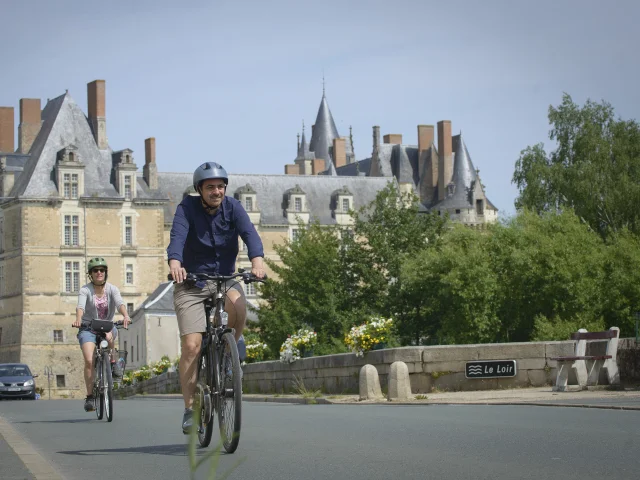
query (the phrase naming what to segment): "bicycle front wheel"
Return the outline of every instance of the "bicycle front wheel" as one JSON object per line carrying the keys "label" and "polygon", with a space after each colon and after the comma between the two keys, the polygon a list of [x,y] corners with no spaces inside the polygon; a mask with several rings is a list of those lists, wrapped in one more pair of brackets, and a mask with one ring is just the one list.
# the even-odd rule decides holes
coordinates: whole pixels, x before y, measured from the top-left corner
{"label": "bicycle front wheel", "polygon": [[198,439],[201,447],[207,447],[210,443],[212,436],[214,420],[213,422],[211,391],[213,383],[212,376],[212,351],[211,346],[207,345],[206,350],[200,355],[197,374],[196,397],[198,410],[194,412],[194,419],[198,419]]}
{"label": "bicycle front wheel", "polygon": [[94,395],[95,409],[98,419],[101,420],[104,415],[104,381],[102,363],[102,357],[96,355],[95,375],[96,375],[94,391]]}
{"label": "bicycle front wheel", "polygon": [[220,383],[218,416],[221,438],[225,450],[229,453],[233,453],[237,448],[239,442],[241,425],[242,385],[241,369],[238,354],[237,345],[234,336],[229,332],[222,335],[219,352],[219,373]]}
{"label": "bicycle front wheel", "polygon": [[113,382],[111,369],[111,365],[109,359],[109,353],[104,351],[102,360],[103,368],[103,400],[104,408],[108,422],[112,422],[113,418]]}

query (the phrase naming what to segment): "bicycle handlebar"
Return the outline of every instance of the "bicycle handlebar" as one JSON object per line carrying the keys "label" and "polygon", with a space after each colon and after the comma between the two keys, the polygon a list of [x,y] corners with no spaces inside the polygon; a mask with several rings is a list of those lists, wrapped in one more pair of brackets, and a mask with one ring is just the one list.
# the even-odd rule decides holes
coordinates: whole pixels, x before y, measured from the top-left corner
{"label": "bicycle handlebar", "polygon": [[[114,322],[113,323],[116,328],[124,325],[124,321],[122,320]],[[72,327],[75,328],[82,328],[82,325],[81,325],[78,327],[74,327],[72,323]]]}
{"label": "bicycle handlebar", "polygon": [[[223,281],[231,280],[242,277],[245,284],[256,282],[264,283],[267,279],[267,274],[263,278],[259,278],[250,272],[243,271],[229,275],[212,275],[204,273],[187,273],[185,281],[196,282],[202,280]],[[167,279],[176,283],[171,274],[169,272]]]}

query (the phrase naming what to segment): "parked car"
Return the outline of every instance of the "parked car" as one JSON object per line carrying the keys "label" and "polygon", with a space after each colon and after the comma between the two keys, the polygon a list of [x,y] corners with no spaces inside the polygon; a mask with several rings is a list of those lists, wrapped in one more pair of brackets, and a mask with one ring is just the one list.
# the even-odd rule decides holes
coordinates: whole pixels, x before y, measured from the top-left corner
{"label": "parked car", "polygon": [[33,375],[26,364],[13,363],[0,364],[0,399],[7,398],[23,398],[36,399],[36,390],[35,379],[38,375]]}

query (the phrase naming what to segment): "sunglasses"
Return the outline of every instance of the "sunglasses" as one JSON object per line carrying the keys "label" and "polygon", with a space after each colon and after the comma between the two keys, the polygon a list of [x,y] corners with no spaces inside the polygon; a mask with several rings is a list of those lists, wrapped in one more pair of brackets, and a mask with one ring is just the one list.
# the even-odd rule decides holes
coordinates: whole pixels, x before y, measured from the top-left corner
{"label": "sunglasses", "polygon": [[105,273],[106,271],[106,269],[102,268],[96,268],[92,270],[92,273]]}

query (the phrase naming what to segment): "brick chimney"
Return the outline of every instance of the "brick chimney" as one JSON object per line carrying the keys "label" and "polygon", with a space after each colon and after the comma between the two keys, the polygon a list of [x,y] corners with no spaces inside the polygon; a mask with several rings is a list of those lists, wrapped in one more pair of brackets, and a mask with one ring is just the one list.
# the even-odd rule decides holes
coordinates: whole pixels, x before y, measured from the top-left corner
{"label": "brick chimney", "polygon": [[388,134],[384,135],[383,140],[385,144],[402,144],[402,135],[400,134]]}
{"label": "brick chimney", "polygon": [[335,138],[333,141],[333,155],[334,167],[338,168],[346,165],[346,142],[345,138]]}
{"label": "brick chimney", "polygon": [[14,140],[15,132],[14,107],[0,107],[0,152],[10,153],[14,153],[15,149],[15,145]]}
{"label": "brick chimney", "polygon": [[323,159],[314,159],[312,162],[312,175],[317,175],[325,171],[326,169],[325,160]]}
{"label": "brick chimney", "polygon": [[380,127],[378,126],[373,126],[373,150],[377,150],[376,149],[380,143]]}
{"label": "brick chimney", "polygon": [[41,99],[24,98],[20,100],[20,123],[18,129],[18,153],[28,154],[40,130],[41,126]]}
{"label": "brick chimney", "polygon": [[452,141],[451,128],[451,121],[447,120],[443,120],[438,122],[437,126],[438,130],[438,200],[441,201],[445,199],[446,195],[446,188],[452,179],[453,169]]}
{"label": "brick chimney", "polygon": [[158,182],[156,158],[156,145],[154,136],[149,138],[145,139],[145,164],[143,168],[143,177],[147,184],[150,190],[158,190]]}
{"label": "brick chimney", "polygon": [[429,155],[431,147],[434,141],[434,134],[435,130],[433,125],[417,125],[418,134],[419,176],[422,182],[423,177],[427,185],[433,189],[437,188],[438,178],[437,172],[438,172],[437,160],[434,166],[431,155]]}
{"label": "brick chimney", "polygon": [[299,165],[295,164],[286,164],[285,167],[285,174],[288,175],[297,175],[300,173],[299,170]]}
{"label": "brick chimney", "polygon": [[104,80],[96,80],[87,84],[88,106],[88,116],[91,128],[97,145],[99,149],[103,150],[108,148],[108,141],[106,131],[106,88]]}

